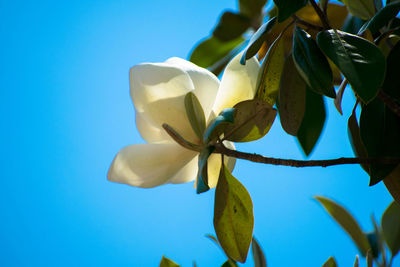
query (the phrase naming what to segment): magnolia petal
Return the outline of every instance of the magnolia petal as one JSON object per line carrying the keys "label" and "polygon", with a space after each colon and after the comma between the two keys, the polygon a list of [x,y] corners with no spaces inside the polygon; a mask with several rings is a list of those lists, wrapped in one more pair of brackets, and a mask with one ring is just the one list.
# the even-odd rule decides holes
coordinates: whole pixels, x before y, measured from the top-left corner
{"label": "magnolia petal", "polygon": [[[208,184],[210,188],[216,187],[218,180],[222,164],[221,163],[221,155],[219,154],[212,154],[208,159],[207,163],[208,165]],[[236,159],[231,157],[224,156],[224,160],[225,164],[230,171],[231,173],[233,170],[235,165]],[[234,143],[225,141],[224,144],[226,147],[231,149],[235,149]]]}
{"label": "magnolia petal", "polygon": [[242,101],[252,99],[255,95],[257,79],[260,68],[258,60],[254,57],[246,61],[246,65],[240,65],[240,59],[243,53],[240,53],[232,59],[225,69],[217,95],[213,110],[215,114],[219,114],[221,110],[232,107],[236,104]]}
{"label": "magnolia petal", "polygon": [[123,183],[138,187],[149,188],[161,185],[167,183],[169,179],[173,178],[181,169],[195,157],[197,153],[186,149],[174,143],[166,143],[162,144],[137,144],[124,147],[116,156],[113,161],[107,175],[108,180],[119,183]]}
{"label": "magnolia petal", "polygon": [[167,140],[170,142],[174,141],[172,139],[164,130],[154,126],[151,122],[147,120],[142,112],[136,111],[136,125],[139,132],[144,140],[151,143],[158,142],[164,142]]}
{"label": "magnolia petal", "polygon": [[193,83],[194,87],[194,92],[202,106],[205,114],[205,117],[208,118],[214,103],[218,90],[220,83],[217,77],[213,73],[206,69],[200,67],[190,62],[180,58],[174,57],[167,60],[166,63],[179,67],[189,75]]}
{"label": "magnolia petal", "polygon": [[138,112],[142,113],[146,120],[150,121],[156,128],[162,130],[162,124],[167,123],[179,133],[184,138],[192,142],[198,142],[197,137],[192,129],[186,114],[184,102],[184,98],[187,93],[194,90],[194,86],[188,74],[181,69],[168,63],[144,63],[133,67],[130,71],[130,81],[131,95],[135,108]]}
{"label": "magnolia petal", "polygon": [[167,182],[175,184],[180,183],[184,183],[192,181],[196,178],[197,174],[198,166],[198,156],[196,156],[188,163],[172,178]]}

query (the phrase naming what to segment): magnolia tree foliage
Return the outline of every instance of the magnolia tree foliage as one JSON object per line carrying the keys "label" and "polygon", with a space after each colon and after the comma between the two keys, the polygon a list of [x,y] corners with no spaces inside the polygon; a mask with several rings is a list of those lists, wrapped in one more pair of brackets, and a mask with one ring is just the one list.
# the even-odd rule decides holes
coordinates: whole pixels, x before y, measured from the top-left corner
{"label": "magnolia tree foliage", "polygon": [[[133,67],[130,72],[131,96],[135,107],[137,129],[148,143],[125,147],[115,156],[108,173],[109,180],[141,187],[152,187],[170,183],[181,183],[195,180],[196,193],[203,193],[215,186],[214,226],[217,237],[209,236],[225,253],[228,259],[222,266],[235,266],[246,261],[250,245],[256,266],[267,266],[260,244],[253,237],[253,205],[249,194],[243,185],[231,174],[236,158],[262,163],[300,167],[309,166],[328,166],[342,164],[360,164],[369,175],[371,186],[383,181],[395,201],[387,208],[379,223],[373,220],[374,230],[366,233],[347,210],[332,200],[321,197],[315,197],[333,219],[346,231],[370,266],[391,266],[393,258],[400,250],[400,79],[400,20],[399,16],[400,1],[362,0],[344,0],[339,3],[332,3],[327,0],[274,0],[272,4],[264,0],[238,0],[239,11],[225,11],[220,17],[211,35],[195,47],[188,61],[176,57],[161,63],[146,63]],[[341,103],[344,90],[352,90],[355,97],[354,108],[348,120],[349,140],[357,157],[314,161],[269,158],[235,150],[233,142],[250,142],[261,138],[267,134],[279,112],[280,123],[285,132],[297,138],[306,157],[315,149],[326,119],[325,101],[334,101],[338,114],[342,114]],[[179,266],[170,259],[163,257],[159,266]],[[336,266],[335,260],[330,257],[322,266]],[[359,266],[357,255],[354,266]],[[217,77],[223,72],[221,80]],[[390,249],[390,258],[386,253]]]}

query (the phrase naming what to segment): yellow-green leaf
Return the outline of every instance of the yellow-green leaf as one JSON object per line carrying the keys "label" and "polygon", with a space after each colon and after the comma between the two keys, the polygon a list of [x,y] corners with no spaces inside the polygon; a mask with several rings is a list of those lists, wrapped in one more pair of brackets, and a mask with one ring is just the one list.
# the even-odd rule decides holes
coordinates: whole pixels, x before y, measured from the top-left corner
{"label": "yellow-green leaf", "polygon": [[331,257],[321,266],[324,267],[337,267],[337,264],[334,258],[332,257]]}
{"label": "yellow-green leaf", "polygon": [[245,262],[246,260],[252,237],[254,222],[252,201],[249,194],[243,185],[231,174],[225,165],[221,170],[215,193],[214,222],[214,226],[217,236],[222,248],[229,257],[236,261]]}
{"label": "yellow-green leaf", "polygon": [[347,232],[358,248],[364,256],[370,248],[369,242],[366,236],[361,229],[358,223],[352,215],[343,207],[332,200],[327,198],[318,196],[314,198],[319,201],[319,202],[336,222]]}
{"label": "yellow-green leaf", "polygon": [[179,267],[179,265],[173,261],[168,258],[167,258],[164,256],[163,255],[161,262],[160,261],[159,267]]}
{"label": "yellow-green leaf", "polygon": [[394,256],[399,252],[400,248],[400,205],[396,202],[392,202],[389,206],[385,211],[382,217],[381,222],[384,237],[389,248],[393,256]]}
{"label": "yellow-green leaf", "polygon": [[396,202],[400,205],[400,165],[398,165],[392,172],[392,173],[387,176],[383,181],[388,190]]}
{"label": "yellow-green leaf", "polygon": [[375,12],[374,0],[341,0],[347,7],[350,13],[359,18],[366,20],[374,16]]}
{"label": "yellow-green leaf", "polygon": [[260,245],[257,240],[253,237],[252,242],[252,256],[253,254],[254,267],[267,267],[267,264],[265,256],[263,251]]}
{"label": "yellow-green leaf", "polygon": [[281,76],[283,70],[284,64],[284,51],[283,38],[278,38],[270,48],[262,64],[258,79],[257,86],[257,90],[255,98],[266,102],[273,106],[275,102],[278,95]]}

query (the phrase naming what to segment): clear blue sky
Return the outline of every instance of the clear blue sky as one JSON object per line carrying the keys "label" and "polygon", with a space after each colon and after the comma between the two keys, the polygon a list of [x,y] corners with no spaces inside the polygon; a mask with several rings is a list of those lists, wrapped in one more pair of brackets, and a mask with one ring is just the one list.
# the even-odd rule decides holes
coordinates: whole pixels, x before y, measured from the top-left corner
{"label": "clear blue sky", "polygon": [[[162,256],[166,255],[184,266],[190,266],[194,259],[199,266],[221,266],[225,257],[204,235],[213,232],[212,218],[214,190],[198,196],[193,189],[193,184],[171,185],[146,190],[108,182],[105,177],[109,164],[117,151],[125,145],[143,142],[135,127],[134,112],[129,95],[128,72],[130,67],[141,62],[159,62],[173,56],[186,58],[194,44],[209,33],[222,10],[226,8],[236,8],[235,0],[205,1],[134,1],[113,0],[109,1],[22,1],[0,0],[0,72],[1,114],[0,243],[0,266],[157,266]],[[391,199],[383,184],[368,188],[368,176],[357,166],[297,169],[267,166],[239,161],[233,174],[247,187],[253,199],[255,216],[255,233],[266,253],[269,266],[320,266],[331,255],[335,256],[341,266],[351,266],[357,251],[349,239],[312,198],[315,194],[332,197],[349,208],[366,229],[373,229],[369,219],[372,212],[379,218]],[[344,117],[337,114],[329,100],[329,120],[318,148],[311,158],[327,158],[353,155],[347,137],[346,121],[351,111],[353,99],[348,90],[344,102]],[[276,157],[303,158],[294,138],[283,133],[278,119],[269,134],[261,141],[237,146],[240,150],[257,152]],[[251,256],[246,266],[252,266]]]}

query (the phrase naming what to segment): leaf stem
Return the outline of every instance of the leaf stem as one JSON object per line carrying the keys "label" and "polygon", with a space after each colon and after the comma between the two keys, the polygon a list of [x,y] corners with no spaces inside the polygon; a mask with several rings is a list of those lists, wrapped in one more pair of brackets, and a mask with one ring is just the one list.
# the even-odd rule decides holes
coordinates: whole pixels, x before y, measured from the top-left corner
{"label": "leaf stem", "polygon": [[321,9],[316,3],[315,0],[309,0],[310,3],[316,12],[320,19],[325,29],[329,29],[331,28],[328,21],[326,16]]}

